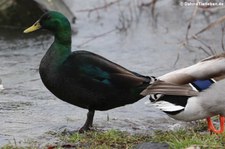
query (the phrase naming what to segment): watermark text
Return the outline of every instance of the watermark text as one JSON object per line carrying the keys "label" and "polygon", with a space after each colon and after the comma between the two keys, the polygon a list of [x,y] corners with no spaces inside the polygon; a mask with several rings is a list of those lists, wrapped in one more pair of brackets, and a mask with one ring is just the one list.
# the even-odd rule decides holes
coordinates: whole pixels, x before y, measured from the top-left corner
{"label": "watermark text", "polygon": [[222,2],[180,2],[180,6],[202,6],[200,7],[204,6],[202,7],[215,6],[225,6],[225,4]]}

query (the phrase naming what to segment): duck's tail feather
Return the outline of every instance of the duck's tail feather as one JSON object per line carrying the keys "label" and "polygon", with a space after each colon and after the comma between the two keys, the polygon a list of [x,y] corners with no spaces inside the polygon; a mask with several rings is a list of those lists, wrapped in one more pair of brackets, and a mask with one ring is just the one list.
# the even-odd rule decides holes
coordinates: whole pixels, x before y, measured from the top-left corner
{"label": "duck's tail feather", "polygon": [[159,109],[168,114],[176,114],[184,110],[185,107],[189,98],[193,96],[197,96],[199,92],[194,90],[193,87],[187,84],[188,85],[177,85],[170,83],[164,82],[166,81],[157,80],[151,85],[142,92],[141,95],[150,95],[150,97],[149,98],[153,105],[154,106]]}
{"label": "duck's tail feather", "polygon": [[151,85],[146,88],[146,89],[141,92],[141,95],[146,96],[146,95],[157,94],[171,95],[176,96],[197,96],[198,94],[198,92],[194,90],[193,89],[190,85],[186,84],[188,85],[178,85],[170,83],[165,82],[165,81],[158,80],[156,81]]}
{"label": "duck's tail feather", "polygon": [[210,79],[206,80],[197,80],[191,83],[184,85],[179,85],[173,84],[163,81],[158,80],[141,93],[141,94],[146,95],[150,95],[150,100],[155,107],[158,108],[168,114],[174,115],[182,111],[183,111],[186,106],[187,102],[190,97],[196,96],[202,91],[203,91],[211,86],[216,81],[213,79]]}
{"label": "duck's tail feather", "polygon": [[[186,96],[176,96],[166,95],[158,94],[161,95],[159,99],[155,101],[156,100],[151,99],[153,97],[151,96],[150,95],[151,104],[152,105],[157,108],[168,114],[169,114],[173,115],[178,113],[184,110],[185,106],[186,106],[187,102],[190,97]],[[147,101],[146,104],[148,104]]]}
{"label": "duck's tail feather", "polygon": [[185,107],[183,106],[174,104],[170,102],[164,101],[159,101],[154,103],[153,102],[153,106],[157,107],[156,108],[161,110],[166,113],[170,114],[174,114],[184,110]]}

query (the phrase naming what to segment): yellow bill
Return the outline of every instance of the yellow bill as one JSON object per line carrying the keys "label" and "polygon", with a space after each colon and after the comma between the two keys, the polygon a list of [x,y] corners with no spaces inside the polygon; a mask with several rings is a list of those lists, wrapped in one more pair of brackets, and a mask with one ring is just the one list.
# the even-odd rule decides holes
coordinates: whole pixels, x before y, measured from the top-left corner
{"label": "yellow bill", "polygon": [[30,27],[25,30],[24,29],[24,33],[28,33],[32,32],[41,28],[41,26],[39,20],[36,22]]}

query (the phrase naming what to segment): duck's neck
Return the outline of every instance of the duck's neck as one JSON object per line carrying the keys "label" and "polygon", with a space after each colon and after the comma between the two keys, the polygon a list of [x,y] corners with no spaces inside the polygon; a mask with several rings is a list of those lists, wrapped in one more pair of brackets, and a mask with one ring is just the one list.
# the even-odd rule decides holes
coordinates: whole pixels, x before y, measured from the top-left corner
{"label": "duck's neck", "polygon": [[54,41],[43,58],[41,63],[45,64],[47,66],[53,69],[57,69],[67,58],[71,53],[71,34],[70,30],[65,30],[61,32],[59,31],[55,33],[54,34]]}
{"label": "duck's neck", "polygon": [[65,47],[68,47],[69,51],[67,52],[71,52],[71,29],[63,29],[61,30],[60,30],[54,33],[55,39],[53,44],[56,43],[61,45]]}
{"label": "duck's neck", "polygon": [[55,33],[55,38],[53,43],[50,48],[49,54],[54,57],[54,61],[57,63],[60,63],[64,61],[71,53],[71,32],[65,30],[65,31]]}

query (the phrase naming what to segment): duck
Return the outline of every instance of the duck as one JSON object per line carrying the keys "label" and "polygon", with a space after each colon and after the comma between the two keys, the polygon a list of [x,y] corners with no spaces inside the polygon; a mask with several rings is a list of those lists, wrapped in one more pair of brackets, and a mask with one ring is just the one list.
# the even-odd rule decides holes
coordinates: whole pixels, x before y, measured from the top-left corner
{"label": "duck", "polygon": [[[150,95],[150,100],[153,105],[164,112],[169,116],[177,120],[186,121],[193,121],[202,119],[206,119],[208,124],[208,130],[217,134],[223,133],[224,129],[225,103],[225,92],[223,89],[225,86],[225,52],[220,54],[216,54],[206,58],[191,66],[176,70],[168,73],[157,78],[145,89],[140,94],[144,96]],[[219,114],[220,125],[220,129],[217,130],[214,126],[211,117],[215,116]]]}
{"label": "duck", "polygon": [[145,96],[140,95],[141,91],[145,89],[149,84],[151,80],[151,77],[142,75],[127,69],[101,56],[91,52],[83,50],[71,51],[71,27],[69,21],[62,13],[54,11],[49,11],[44,14],[30,27],[24,30],[24,33],[29,33],[41,29],[49,30],[54,36],[54,40],[53,42],[40,62],[39,71],[42,82],[50,92],[60,99],[71,104],[88,110],[87,117],[84,125],[80,128],[79,133],[93,129],[93,121],[95,110],[104,111],[108,110],[129,104],[131,104],[143,98]]}

